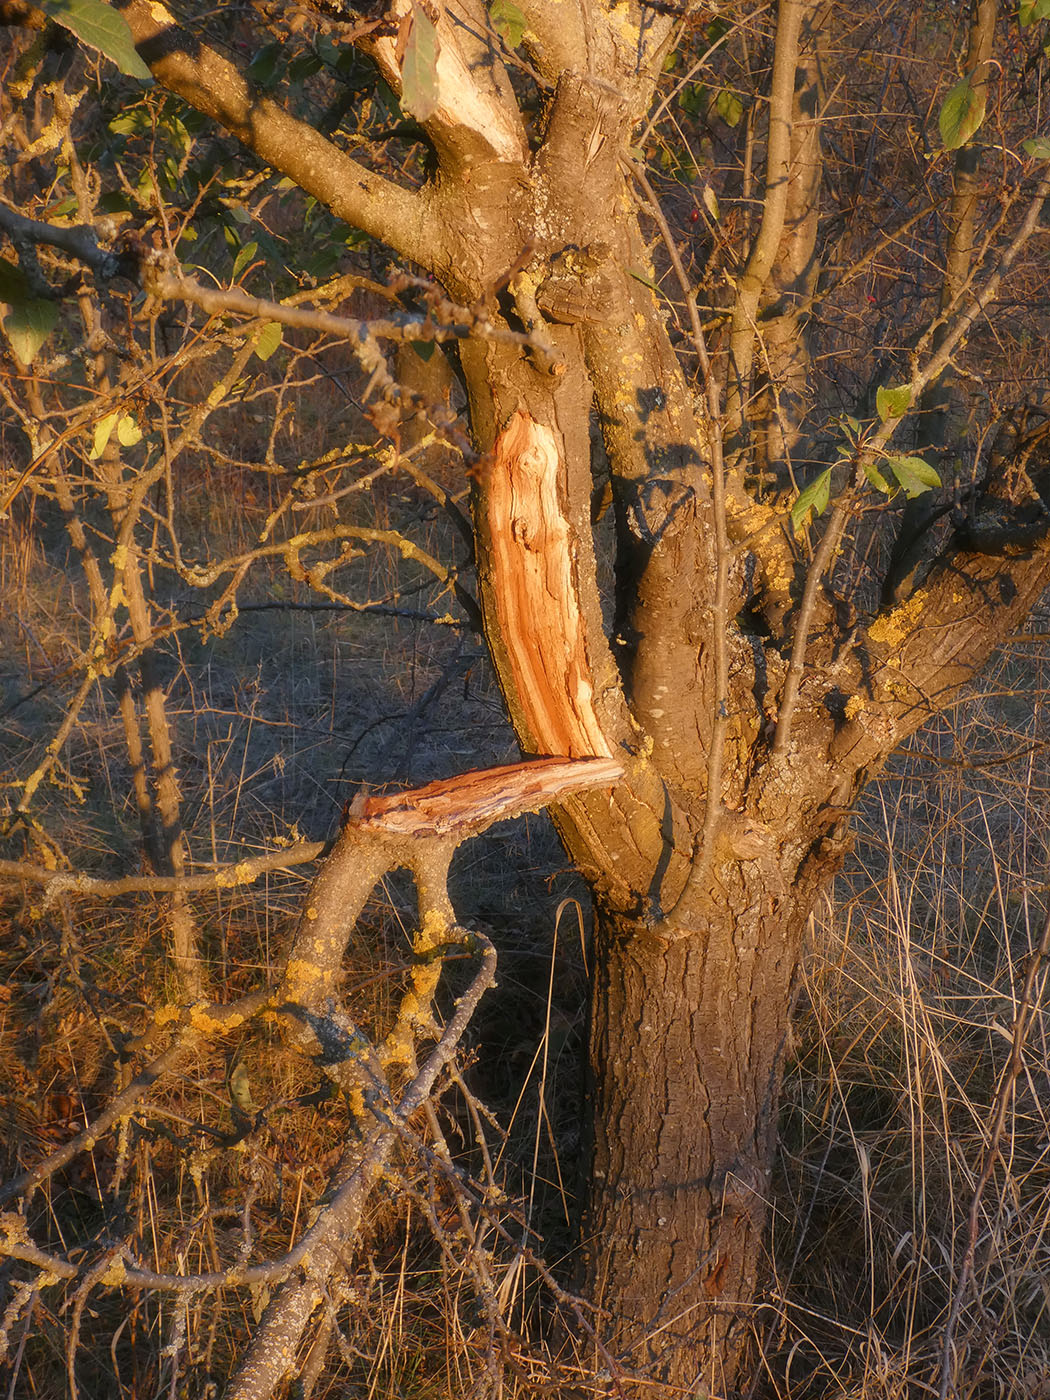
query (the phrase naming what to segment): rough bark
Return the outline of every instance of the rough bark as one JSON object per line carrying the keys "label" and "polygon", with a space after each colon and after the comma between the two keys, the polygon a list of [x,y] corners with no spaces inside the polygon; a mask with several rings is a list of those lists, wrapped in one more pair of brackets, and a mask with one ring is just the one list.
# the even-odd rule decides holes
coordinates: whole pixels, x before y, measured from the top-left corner
{"label": "rough bark", "polygon": [[703,1385],[718,1396],[729,1391],[755,1324],[767,1220],[781,1063],[805,911],[771,906],[760,875],[712,910],[698,934],[666,946],[638,925],[611,918],[600,923],[590,1042],[592,1151],[583,1242],[587,1275],[597,1303],[608,1309],[609,1342],[626,1370],[645,1382],[669,1384],[693,1394]]}

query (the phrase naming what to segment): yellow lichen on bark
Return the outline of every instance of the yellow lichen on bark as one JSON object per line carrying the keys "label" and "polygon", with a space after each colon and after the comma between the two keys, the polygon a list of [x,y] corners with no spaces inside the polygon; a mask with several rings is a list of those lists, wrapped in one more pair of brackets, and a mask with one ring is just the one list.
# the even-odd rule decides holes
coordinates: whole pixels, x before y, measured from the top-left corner
{"label": "yellow lichen on bark", "polygon": [[905,602],[888,613],[875,619],[868,629],[869,640],[896,648],[901,646],[910,634],[926,600],[926,590],[919,589]]}
{"label": "yellow lichen on bark", "polygon": [[289,960],[284,977],[284,989],[286,997],[294,1001],[310,1004],[311,1000],[316,994],[316,989],[326,976],[324,970],[315,963],[293,958]]}
{"label": "yellow lichen on bark", "polygon": [[223,1015],[221,1007],[218,1014],[212,1014],[209,1003],[202,1001],[191,1008],[189,1015],[190,1024],[194,1030],[206,1035],[217,1035],[236,1028],[242,1024],[245,1018],[242,1014]]}
{"label": "yellow lichen on bark", "polygon": [[109,1264],[99,1280],[103,1285],[116,1287],[122,1285],[126,1281],[127,1273],[123,1259],[116,1257]]}
{"label": "yellow lichen on bark", "polygon": [[420,929],[415,941],[417,952],[428,952],[436,946],[447,937],[449,926],[448,918],[444,912],[439,909],[432,908],[425,911],[422,918]]}
{"label": "yellow lichen on bark", "polygon": [[255,878],[247,860],[238,863],[230,869],[220,872],[216,883],[221,889],[249,883]]}

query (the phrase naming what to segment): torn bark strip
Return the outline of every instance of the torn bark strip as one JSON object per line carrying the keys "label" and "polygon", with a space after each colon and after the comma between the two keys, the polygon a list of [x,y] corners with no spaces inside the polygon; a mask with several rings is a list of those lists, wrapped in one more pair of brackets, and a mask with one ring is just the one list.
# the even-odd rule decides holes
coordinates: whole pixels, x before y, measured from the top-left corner
{"label": "torn bark strip", "polygon": [[569,794],[594,788],[615,786],[623,776],[622,766],[612,758],[577,759],[547,758],[466,773],[405,792],[367,797],[359,814],[350,821],[363,830],[405,835],[466,835],[498,821],[536,810]]}

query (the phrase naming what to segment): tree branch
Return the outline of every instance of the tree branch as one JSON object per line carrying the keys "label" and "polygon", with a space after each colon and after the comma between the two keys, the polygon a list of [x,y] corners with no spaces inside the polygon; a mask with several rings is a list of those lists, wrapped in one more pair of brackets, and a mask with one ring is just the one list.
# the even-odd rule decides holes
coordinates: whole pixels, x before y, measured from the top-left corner
{"label": "tree branch", "polygon": [[28,218],[15,211],[5,201],[0,201],[0,228],[8,234],[16,248],[24,244],[35,245],[44,244],[55,247],[69,254],[88,267],[103,281],[108,281],[124,270],[124,261],[120,255],[99,246],[95,229],[87,224],[60,226]]}
{"label": "tree branch", "polygon": [[889,752],[937,712],[946,708],[973,678],[1011,630],[1034,608],[1050,582],[1050,534],[1046,534],[1036,547],[1015,558],[976,552],[950,551],[939,561],[925,583],[894,609],[884,611],[860,632],[848,658],[828,673],[827,679],[838,691],[846,691],[845,719],[829,747],[829,762],[844,774],[837,800],[846,805],[851,800],[857,773],[877,771]]}
{"label": "tree branch", "polygon": [[398,1131],[427,1100],[442,1069],[449,1063],[483,994],[495,981],[496,955],[491,943],[479,935],[480,965],[470,986],[457,1001],[456,1010],[423,1067],[408,1086],[396,1107],[377,1112],[378,1120],[363,1145],[350,1143],[337,1174],[335,1197],[291,1253],[309,1267],[305,1281],[289,1281],[268,1306],[258,1332],[227,1393],[227,1400],[267,1400],[286,1371],[307,1323],[316,1306],[319,1288],[344,1264],[348,1247],[356,1234],[371,1189],[383,1169],[398,1138]]}
{"label": "tree branch", "polygon": [[100,898],[111,898],[130,893],[155,893],[190,892],[228,889],[253,883],[260,875],[314,860],[325,851],[327,843],[301,841],[281,850],[220,867],[207,873],[179,876],[127,876],[110,879],[94,877],[82,872],[55,870],[16,861],[0,860],[0,880],[33,883],[44,887],[45,907],[61,894],[77,894]]}
{"label": "tree branch", "polygon": [[748,398],[759,305],[781,243],[788,206],[792,153],[796,71],[799,54],[799,42],[803,20],[811,6],[811,0],[780,0],[769,105],[765,195],[760,226],[741,278],[733,308],[730,339],[730,370],[725,413],[732,433],[741,433],[745,407]]}
{"label": "tree branch", "polygon": [[[509,76],[486,36],[477,32],[475,15],[461,13],[466,7],[455,3],[437,6],[434,82],[434,110],[421,122],[444,167],[462,170],[483,163],[499,162],[520,165],[528,160],[528,141]],[[371,56],[394,91],[401,95],[403,88],[398,36],[386,34],[380,37],[368,36],[357,45]],[[386,14],[396,29],[410,16],[416,22],[412,0],[394,0]]]}
{"label": "tree branch", "polygon": [[[160,271],[146,274],[146,286],[151,295],[164,300],[179,300],[199,306],[210,315],[234,313],[350,339],[352,343],[364,343],[371,339],[381,339],[404,343],[442,343],[471,337],[533,347],[554,355],[550,344],[541,334],[516,332],[480,319],[474,311],[445,302],[438,310],[438,316],[448,315],[449,320],[407,315],[400,320],[384,319],[362,320],[254,297],[239,289],[219,290],[206,287],[194,279],[181,274]],[[368,363],[363,366],[370,371],[375,367]]]}
{"label": "tree branch", "polygon": [[689,908],[694,892],[706,882],[714,859],[716,834],[723,814],[723,771],[728,718],[729,694],[728,638],[730,623],[728,600],[728,580],[730,550],[727,532],[725,467],[721,389],[714,374],[696,302],[670,229],[643,169],[634,162],[632,172],[648,199],[652,215],[657,222],[687,309],[692,340],[700,366],[708,412],[715,547],[715,581],[711,609],[711,647],[713,654],[714,682],[707,761],[707,783],[705,816],[685,883],[676,903],[655,931],[669,942],[681,932],[678,926],[679,913]]}
{"label": "tree branch", "polygon": [[807,647],[821,584],[837,550],[850,514],[855,493],[857,472],[848,489],[836,504],[808,569],[802,598],[796,618],[791,653],[780,702],[772,749],[774,757],[782,757],[788,747],[799,690],[805,671]]}
{"label": "tree branch", "polygon": [[[931,337],[934,350],[939,350],[948,333],[947,318],[968,289],[974,269],[974,241],[979,198],[979,165],[984,139],[980,143],[972,139],[955,152],[952,197],[947,219],[949,240],[940,298],[940,312]],[[905,595],[922,560],[922,543],[935,518],[936,498],[928,493],[904,504],[882,586],[884,597],[896,602]],[[966,66],[974,98],[984,106],[989,89],[998,0],[972,0]],[[931,383],[924,392],[919,407],[916,449],[921,454],[927,447],[938,448],[947,423],[951,375],[944,380]],[[1000,219],[1005,220],[1011,203],[1005,200]]]}
{"label": "tree branch", "polygon": [[442,223],[432,216],[430,193],[410,191],[359,164],[307,123],[297,120],[271,99],[259,95],[232,64],[179,25],[160,0],[130,0],[117,6],[129,24],[136,47],[158,82],[228,130],[259,157],[327,206],[338,218],[393,247],[410,260],[432,269],[441,259]]}
{"label": "tree branch", "polygon": [[631,4],[618,11],[615,22],[610,22],[608,11],[589,0],[574,0],[553,7],[547,0],[523,0],[521,8],[529,22],[524,42],[537,69],[550,83],[556,83],[563,73],[574,71],[597,75],[627,99],[637,121],[642,119],[649,107],[660,71],[660,62],[674,32],[674,21],[657,6]]}
{"label": "tree branch", "polygon": [[569,754],[576,758],[611,755],[595,706],[585,627],[577,593],[572,532],[559,501],[559,477],[563,447],[554,431],[519,409],[498,437],[488,473],[487,526],[492,542],[489,567],[499,631],[507,651],[531,744],[540,752]]}

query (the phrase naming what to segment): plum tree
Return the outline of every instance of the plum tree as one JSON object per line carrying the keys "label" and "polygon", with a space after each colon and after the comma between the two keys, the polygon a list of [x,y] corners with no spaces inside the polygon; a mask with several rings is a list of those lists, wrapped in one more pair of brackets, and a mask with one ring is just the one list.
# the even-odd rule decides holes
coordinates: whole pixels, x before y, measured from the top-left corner
{"label": "plum tree", "polygon": [[[611,793],[587,789],[558,802],[554,819],[593,891],[595,912],[582,1255],[586,1290],[609,1321],[605,1342],[648,1379],[645,1394],[727,1393],[736,1383],[760,1280],[784,1048],[806,921],[845,856],[855,798],[901,742],[955,699],[1050,583],[1050,421],[1038,299],[1044,304],[1048,137],[1031,129],[1030,85],[1044,79],[1045,4],[1001,15],[994,0],[975,0],[966,16],[891,2],[872,14],[817,0],[723,9],[630,0],[393,0],[387,5],[260,6],[242,25],[250,63],[230,57],[213,8],[128,0],[115,6],[155,83],[240,141],[258,167],[293,184],[466,309],[453,341],[474,447],[472,522],[478,594],[488,647],[525,754],[617,760],[624,774]],[[282,310],[205,294],[158,251],[140,259],[152,295],[281,319]],[[315,91],[283,89],[302,56],[314,56]],[[46,236],[0,218],[14,240]],[[424,316],[419,338],[442,330]]]}

